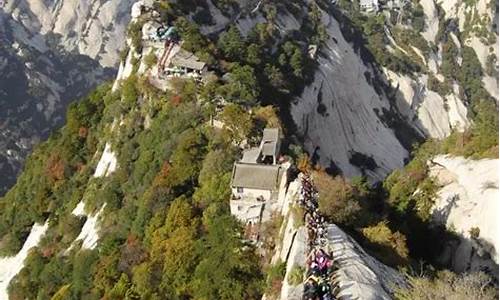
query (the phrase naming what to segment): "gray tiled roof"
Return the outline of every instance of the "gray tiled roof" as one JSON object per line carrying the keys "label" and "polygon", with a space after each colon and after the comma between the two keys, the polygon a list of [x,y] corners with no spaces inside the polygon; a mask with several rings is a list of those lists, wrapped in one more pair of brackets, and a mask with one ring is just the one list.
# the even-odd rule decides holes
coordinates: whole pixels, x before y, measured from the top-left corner
{"label": "gray tiled roof", "polygon": [[279,140],[279,129],[277,128],[265,128],[263,132],[262,145],[262,152],[263,156],[273,156],[277,154],[277,144]]}
{"label": "gray tiled roof", "polygon": [[174,56],[171,60],[171,64],[175,66],[182,67],[184,67],[196,70],[200,70],[204,68],[206,64],[198,59],[195,55],[183,49],[180,49]]}
{"label": "gray tiled roof", "polygon": [[260,149],[256,147],[243,151],[243,157],[241,160],[241,162],[246,163],[257,163],[257,160],[260,154]]}
{"label": "gray tiled roof", "polygon": [[235,163],[233,170],[231,186],[236,187],[250,188],[266,190],[274,190],[278,189],[279,184],[280,172],[280,166],[276,165],[265,165],[257,164],[239,163]]}

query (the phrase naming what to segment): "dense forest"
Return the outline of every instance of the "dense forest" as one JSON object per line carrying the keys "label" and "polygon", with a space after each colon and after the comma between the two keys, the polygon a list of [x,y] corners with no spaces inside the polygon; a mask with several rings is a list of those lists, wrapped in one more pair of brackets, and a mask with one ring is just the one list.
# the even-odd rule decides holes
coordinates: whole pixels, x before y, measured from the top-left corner
{"label": "dense forest", "polygon": [[[151,86],[146,78],[137,72],[140,60],[135,61],[135,73],[123,81],[116,92],[108,82],[70,106],[66,116],[66,125],[37,147],[29,158],[15,186],[0,201],[0,255],[13,255],[20,249],[34,223],[49,222],[49,228],[39,245],[30,252],[23,269],[9,285],[10,299],[260,299],[264,292],[272,290],[272,279],[282,273],[282,266],[269,266],[252,244],[242,240],[243,226],[229,213],[230,179],[233,162],[240,154],[239,144],[244,140],[254,144],[265,126],[282,128],[287,138],[283,151],[300,170],[313,172],[320,194],[319,208],[327,218],[348,231],[373,255],[390,266],[409,269],[419,266],[420,262],[433,263],[439,248],[432,253],[421,247],[451,236],[445,229],[429,229],[429,213],[437,188],[428,174],[427,160],[441,152],[475,158],[498,157],[498,108],[476,80],[481,69],[473,52],[465,49],[462,67],[449,66],[449,79],[462,82],[474,123],[468,131],[454,133],[443,141],[430,140],[415,146],[410,161],[404,169],[394,171],[384,182],[372,185],[364,178],[333,177],[311,159],[311,155],[301,150],[300,139],[292,137],[293,127],[287,115],[288,102],[309,80],[315,64],[308,54],[306,44],[320,44],[327,38],[318,7],[313,1],[308,9],[306,20],[300,30],[283,37],[273,25],[280,6],[290,5],[289,9],[298,9],[295,2],[275,1],[264,6],[266,22],[257,24],[245,38],[236,27],[230,26],[215,38],[201,35],[197,24],[183,17],[191,7],[203,4],[194,1],[156,2],[163,18],[178,28],[186,50],[191,51],[209,64],[215,74],[201,86],[193,80],[174,79],[171,90],[163,92]],[[351,13],[352,28],[367,38],[364,46],[379,64],[406,73],[421,69],[418,63],[407,58],[382,54],[379,26],[384,19]],[[85,220],[70,213],[82,199],[86,204],[86,211],[95,212],[103,208],[98,246],[92,250],[71,246]],[[109,177],[92,177],[106,142],[117,155],[118,167]],[[124,50],[124,56],[141,48],[141,28],[143,19],[131,25],[128,31],[133,46]],[[227,102],[219,116],[226,126],[222,131],[214,128],[208,123],[221,105],[220,98]],[[440,279],[464,280],[429,268],[429,274],[435,275],[435,284],[443,284]],[[407,19],[419,31],[418,6]],[[213,2],[222,9],[231,9],[235,2],[218,0]],[[400,299],[413,299],[412,291],[400,291]],[[419,282],[423,290],[430,289],[432,281]],[[202,25],[206,16],[195,14],[195,19]],[[449,87],[447,82],[434,88],[446,91]],[[155,64],[154,58],[144,57],[147,65]]]}

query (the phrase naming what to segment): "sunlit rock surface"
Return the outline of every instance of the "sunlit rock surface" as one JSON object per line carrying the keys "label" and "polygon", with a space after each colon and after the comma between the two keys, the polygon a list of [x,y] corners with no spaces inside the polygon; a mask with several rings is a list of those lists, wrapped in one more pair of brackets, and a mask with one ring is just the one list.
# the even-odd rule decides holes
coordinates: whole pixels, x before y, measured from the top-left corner
{"label": "sunlit rock surface", "polygon": [[[498,172],[499,168],[499,159],[491,159],[473,160],[460,157],[454,157],[441,155],[433,158],[429,163],[431,175],[435,177],[440,187],[437,193],[437,198],[431,212],[434,222],[445,225],[448,229],[460,236],[460,242],[456,245],[450,245],[449,249],[451,253],[444,259],[449,259],[452,266],[457,272],[487,270],[498,277],[498,251],[497,246],[499,241],[498,230],[498,213],[500,209],[500,198]],[[470,233],[478,229],[478,236],[474,236]]]}
{"label": "sunlit rock surface", "polygon": [[19,0],[8,0],[0,9],[0,108],[0,179],[0,196],[4,193],[15,181],[24,159],[36,143],[47,138],[53,130],[63,125],[65,112],[69,103],[83,96],[97,85],[113,77],[120,59],[119,50],[125,47],[126,27],[130,19],[130,7],[134,0],[80,1],[67,0],[57,1]]}

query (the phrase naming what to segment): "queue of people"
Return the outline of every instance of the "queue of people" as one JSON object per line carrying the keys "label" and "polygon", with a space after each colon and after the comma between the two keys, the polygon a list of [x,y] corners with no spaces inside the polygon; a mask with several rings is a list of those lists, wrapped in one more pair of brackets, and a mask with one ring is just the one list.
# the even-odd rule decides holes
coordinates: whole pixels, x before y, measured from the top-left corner
{"label": "queue of people", "polygon": [[306,261],[307,265],[307,278],[304,283],[304,289],[303,300],[334,300],[331,282],[331,278],[334,270],[334,262],[332,254],[326,250],[326,225],[324,217],[321,216],[318,209],[318,192],[315,188],[310,174],[301,174],[301,187],[299,195],[298,204],[305,210],[304,217],[304,221],[307,229],[308,239],[308,248],[307,250],[309,254]]}

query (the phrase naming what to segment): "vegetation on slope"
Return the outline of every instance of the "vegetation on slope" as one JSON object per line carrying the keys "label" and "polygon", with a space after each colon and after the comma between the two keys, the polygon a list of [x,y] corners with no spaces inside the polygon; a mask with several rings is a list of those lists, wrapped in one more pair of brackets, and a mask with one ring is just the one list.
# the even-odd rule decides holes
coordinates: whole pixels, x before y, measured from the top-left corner
{"label": "vegetation on slope", "polygon": [[55,133],[44,143],[37,147],[26,162],[24,170],[18,179],[16,186],[9,191],[0,201],[0,253],[4,255],[17,252],[21,247],[31,227],[34,222],[44,222],[48,215],[59,216],[65,215],[68,208],[73,207],[83,195],[83,185],[88,179],[91,173],[89,163],[97,149],[102,129],[100,124],[103,114],[105,101],[111,101],[112,95],[108,93],[109,84],[99,88],[80,101],[69,106],[67,117],[67,125]]}
{"label": "vegetation on slope", "polygon": [[[308,43],[320,43],[326,38],[315,4],[311,5],[302,30],[311,34],[292,33],[282,38],[274,28],[277,5],[268,4],[263,4],[267,23],[257,24],[246,38],[234,27],[229,27],[216,38],[210,39],[201,35],[196,25],[182,17],[174,18],[186,48],[213,65],[217,74],[230,73],[224,80],[217,76],[201,87],[190,81],[173,81],[173,92],[162,93],[149,86],[145,79],[134,75],[124,81],[119,92],[113,93],[105,85],[69,108],[66,126],[35,150],[17,184],[0,202],[0,254],[11,254],[19,250],[33,223],[50,220],[50,228],[38,247],[29,253],[25,269],[11,282],[10,293],[13,299],[187,299],[258,299],[265,288],[271,292],[276,291],[283,278],[283,265],[269,267],[266,281],[253,246],[241,241],[242,228],[229,214],[228,205],[230,170],[238,151],[233,145],[247,138],[251,141],[266,124],[279,127],[280,121],[272,107],[257,107],[269,103],[280,105],[305,84],[313,66],[306,53]],[[436,189],[428,175],[425,162],[431,154],[444,152],[476,157],[497,156],[498,147],[496,106],[483,98],[481,85],[476,80],[481,71],[474,53],[464,48],[464,64],[461,72],[455,72],[454,59],[442,58],[449,66],[449,77],[464,84],[464,93],[473,101],[475,120],[473,127],[465,133],[455,133],[445,141],[424,143],[404,170],[395,171],[379,188],[370,188],[364,179],[332,178],[320,171],[316,174],[321,196],[320,208],[330,220],[344,226],[363,241],[363,245],[384,262],[394,266],[406,266],[421,258],[431,259],[433,253],[423,254],[417,245],[432,243],[442,236],[427,229],[428,215]],[[368,37],[368,46],[377,63],[404,73],[421,70],[418,63],[400,54],[389,55],[384,50],[383,19],[356,15],[351,17]],[[99,244],[95,250],[83,250],[77,245],[67,252],[84,221],[70,212],[84,198],[88,211],[96,211],[105,204]],[[103,148],[103,141],[111,141],[118,158],[119,169],[107,178],[90,178],[98,158],[93,155]],[[230,103],[220,115],[228,128],[218,132],[205,125],[221,98]],[[162,14],[172,17],[195,1],[181,1],[172,8],[163,3]],[[421,31],[421,13],[417,9],[411,21]],[[215,5],[231,11],[233,1],[214,1]],[[115,120],[123,120],[112,133],[109,125]],[[138,27],[131,26],[130,34],[138,36]],[[132,41],[136,49],[141,49],[136,36]]]}
{"label": "vegetation on slope", "polygon": [[455,234],[445,229],[430,225],[430,214],[438,189],[432,177],[430,177],[427,163],[434,156],[440,154],[461,155],[475,159],[484,158],[498,158],[498,118],[496,109],[490,101],[479,102],[477,114],[471,128],[465,132],[456,132],[442,141],[430,140],[419,146],[413,152],[411,161],[402,169],[393,171],[380,186],[369,187],[358,178],[349,180],[339,177],[333,178],[321,171],[315,173],[315,181],[320,193],[320,210],[332,221],[346,229],[354,236],[375,256],[383,262],[392,266],[403,266],[418,267],[421,260],[439,267],[443,267],[434,259],[442,252],[443,241],[455,239]]}
{"label": "vegetation on slope", "polygon": [[[39,246],[30,252],[24,269],[12,282],[9,290],[13,299],[37,298],[49,299],[55,294],[66,294],[75,299],[165,299],[188,298],[209,299],[258,299],[262,290],[262,275],[254,248],[240,240],[241,227],[228,212],[228,180],[235,152],[230,139],[204,125],[203,108],[190,93],[188,84],[176,94],[149,95],[147,101],[130,103],[125,101],[131,95],[146,95],[136,82],[134,89],[125,88],[115,95],[105,86],[69,110],[67,124],[62,130],[62,134],[41,145],[36,153],[42,151],[48,158],[66,149],[60,146],[82,139],[83,128],[96,129],[94,134],[90,129],[86,135],[96,134],[90,148],[80,146],[58,160],[40,158],[40,166],[34,169],[32,164],[28,164],[20,182],[32,182],[42,177],[48,178],[51,198],[46,199],[48,206],[26,204],[27,214],[25,223],[15,219],[11,223],[27,231],[33,221],[50,220],[50,229]],[[86,200],[87,209],[94,210],[105,204],[98,247],[93,250],[81,250],[76,246],[66,252],[83,222],[69,213],[80,199]],[[110,177],[89,179],[96,162],[90,153],[103,146],[99,141],[105,136],[116,105],[128,108],[121,110],[123,123],[112,136],[113,148],[117,150],[119,167]],[[5,215],[22,203],[11,195],[25,195],[40,186],[37,181],[29,185],[18,184],[2,201]],[[98,102],[100,114],[91,114],[82,108]],[[4,244],[4,250],[16,251],[22,240],[21,235],[16,243]],[[147,114],[151,119],[149,128],[144,128],[144,119]],[[56,187],[66,188],[61,195]],[[13,214],[19,219],[23,214]]]}
{"label": "vegetation on slope", "polygon": [[[260,263],[252,245],[244,243],[240,225],[229,213],[228,203],[230,171],[238,150],[232,145],[245,138],[260,135],[260,130],[267,125],[281,126],[272,107],[260,107],[249,114],[247,110],[263,100],[261,92],[268,93],[276,87],[287,90],[300,81],[304,73],[306,53],[305,48],[288,38],[278,44],[279,52],[271,53],[277,33],[264,24],[257,25],[248,38],[243,38],[235,28],[228,28],[216,41],[210,40],[200,34],[195,24],[179,16],[175,22],[187,48],[220,68],[220,72],[229,72],[228,81],[217,78],[198,88],[192,81],[173,81],[174,91],[163,93],[151,87],[145,79],[135,74],[123,81],[119,91],[112,93],[108,84],[70,107],[66,126],[35,150],[17,184],[5,197],[1,199],[0,250],[3,255],[11,255],[19,250],[33,223],[49,220],[50,226],[40,245],[30,252],[23,271],[10,283],[9,291],[12,298],[132,299],[256,299],[261,297],[264,284]],[[81,250],[78,243],[71,245],[85,220],[70,214],[80,200],[85,200],[87,212],[92,213],[104,207],[99,235],[100,241],[96,249]],[[118,160],[118,169],[108,177],[94,179],[92,175],[105,140],[110,142]],[[232,104],[227,106],[221,116],[230,126],[222,131],[214,130],[205,125],[221,97]],[[129,28],[134,51],[140,51],[140,26],[144,19]],[[268,19],[273,18],[270,5]],[[295,74],[285,79],[284,73]],[[264,69],[273,71],[265,74]]]}
{"label": "vegetation on slope", "polygon": [[440,271],[432,278],[428,278],[421,276],[411,276],[409,279],[410,286],[407,288],[400,288],[396,293],[395,298],[399,300],[424,299],[455,299],[459,300],[474,299],[482,300],[498,298],[498,291],[491,286],[491,279],[483,273],[463,274],[458,275],[448,271]]}

